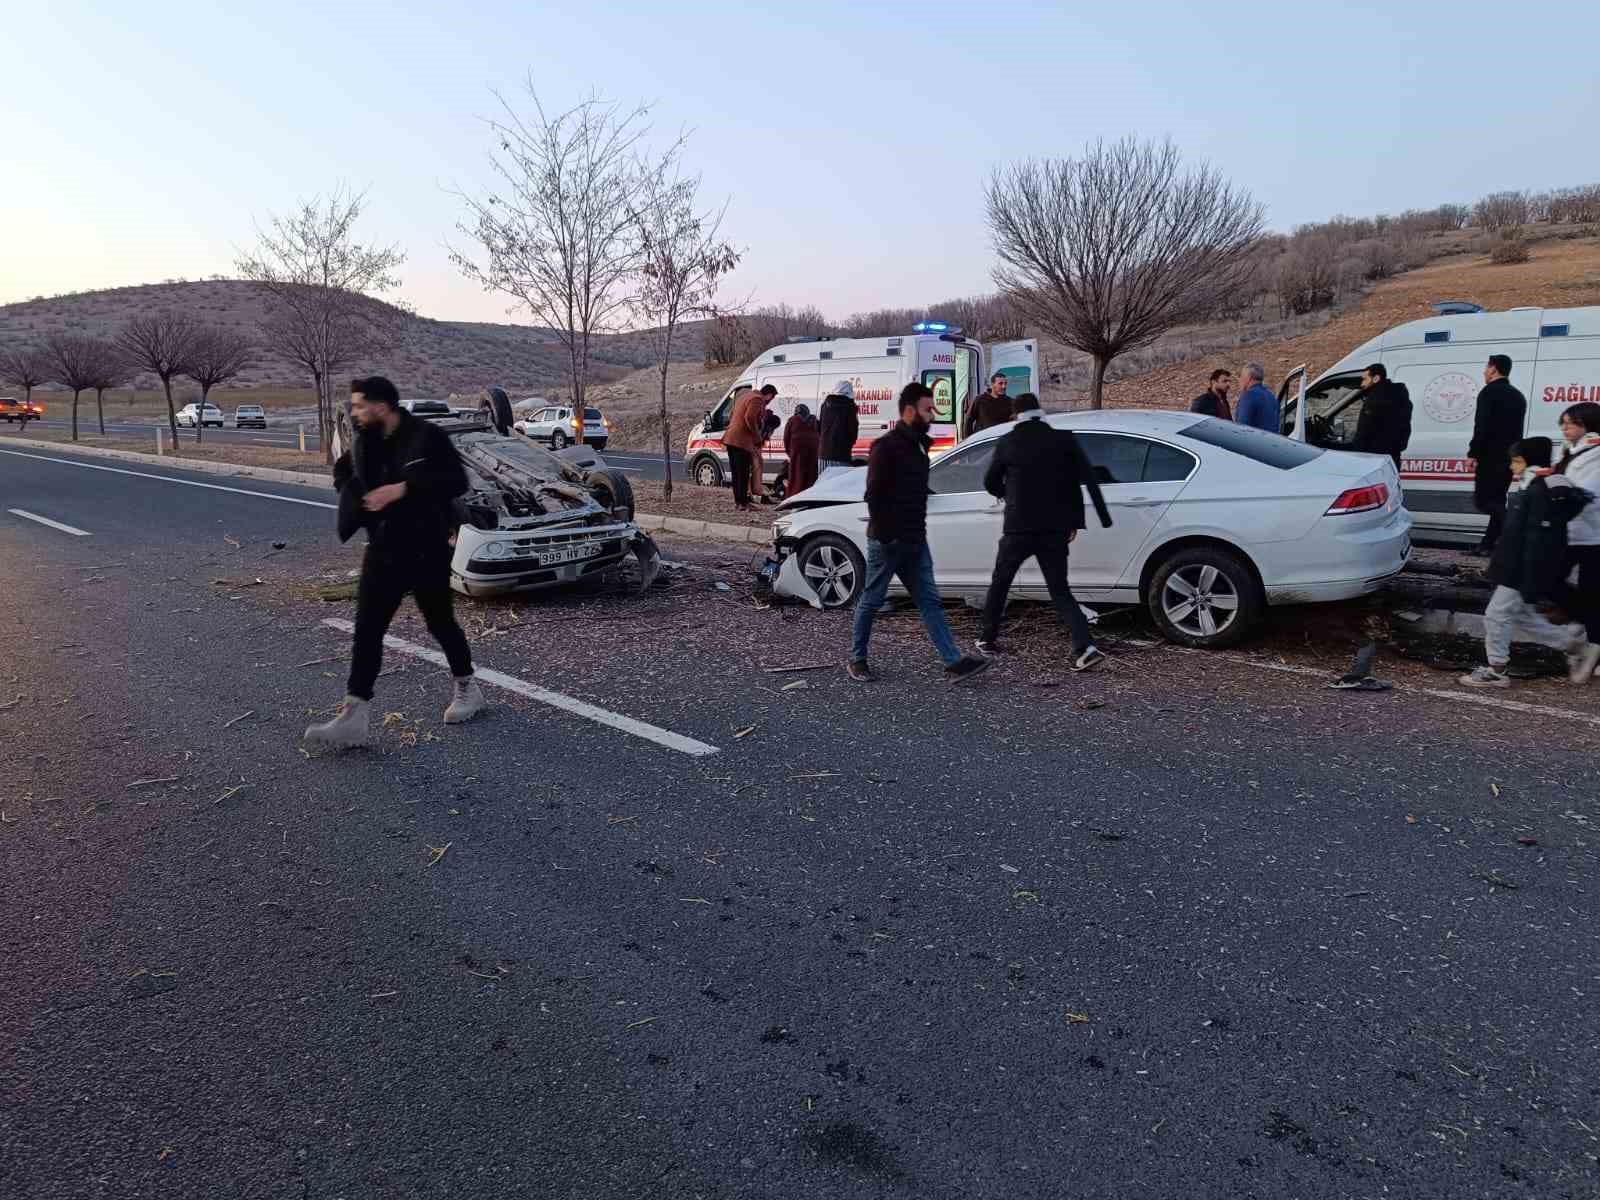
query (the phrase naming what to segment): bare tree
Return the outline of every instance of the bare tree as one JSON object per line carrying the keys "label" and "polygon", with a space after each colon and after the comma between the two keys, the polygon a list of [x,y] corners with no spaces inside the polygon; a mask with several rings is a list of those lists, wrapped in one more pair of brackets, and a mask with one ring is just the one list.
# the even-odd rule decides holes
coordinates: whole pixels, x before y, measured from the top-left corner
{"label": "bare tree", "polygon": [[1129,138],[1112,144],[1096,143],[1077,160],[1030,160],[993,172],[986,194],[989,224],[999,262],[994,279],[1030,324],[1091,356],[1090,407],[1101,408],[1106,368],[1120,353],[1149,344],[1170,328],[1216,309],[1219,299],[1239,287],[1250,274],[1252,248],[1263,227],[1263,208],[1205,163],[1187,172],[1173,143],[1145,143]]}
{"label": "bare tree", "polygon": [[49,356],[43,347],[36,345],[21,345],[9,347],[0,347],[0,380],[25,389],[25,403],[31,403],[31,393],[34,387],[51,380],[51,368]]}
{"label": "bare tree", "polygon": [[128,380],[134,371],[122,347],[112,340],[97,337],[93,339],[92,386],[95,391],[99,434],[105,436],[103,397],[106,390],[117,387]]}
{"label": "bare tree", "polygon": [[173,446],[177,445],[176,411],[172,394],[172,378],[186,373],[200,324],[191,314],[170,309],[141,315],[131,319],[118,336],[117,341],[134,367],[155,375],[162,384],[166,399]]}
{"label": "bare tree", "polygon": [[1281,309],[1303,316],[1334,303],[1338,283],[1338,248],[1331,238],[1323,234],[1296,235],[1278,265],[1276,287]]}
{"label": "bare tree", "polygon": [[1493,193],[1480,199],[1473,208],[1473,223],[1483,229],[1492,232],[1505,228],[1518,227],[1529,221],[1529,200],[1524,192],[1511,190]]}
{"label": "bare tree", "polygon": [[185,374],[201,387],[200,409],[201,419],[196,421],[196,443],[201,442],[204,423],[204,413],[211,388],[233,380],[248,366],[254,349],[250,341],[236,331],[219,325],[213,325],[199,329]]}
{"label": "bare tree", "polygon": [[95,339],[86,335],[66,333],[58,333],[50,336],[45,343],[45,350],[51,365],[51,378],[73,391],[71,437],[75,443],[78,439],[78,408],[81,392],[95,387],[98,347]]}
{"label": "bare tree", "polygon": [[784,303],[757,308],[743,317],[743,324],[749,335],[752,347],[758,351],[784,343],[791,337],[831,336],[837,329],[817,307],[809,306],[796,309]]}
{"label": "bare tree", "polygon": [[720,236],[721,223],[727,206],[718,212],[698,211],[699,179],[665,175],[646,163],[638,169],[643,182],[633,220],[642,257],[633,306],[656,356],[660,382],[659,409],[664,467],[663,499],[671,500],[673,455],[671,422],[668,407],[668,375],[677,328],[682,319],[715,315],[716,296],[723,277],[737,266],[741,253]]}
{"label": "bare tree", "polygon": [[498,191],[460,194],[468,215],[457,227],[478,245],[472,254],[452,251],[451,258],[464,275],[487,290],[503,293],[541,325],[553,330],[566,353],[573,406],[583,413],[594,340],[622,328],[632,298],[629,285],[642,263],[642,245],[635,219],[651,174],[663,175],[676,157],[676,144],[650,166],[641,168],[637,149],[647,130],[647,107],[627,109],[594,97],[554,114],[543,106],[530,78],[527,89],[532,111],[521,117],[497,94],[504,116],[487,122],[497,145],[490,162],[500,181]]}
{"label": "bare tree", "polygon": [[704,363],[709,367],[733,365],[741,361],[747,353],[749,344],[748,334],[741,319],[736,314],[724,313],[707,322],[704,328]]}
{"label": "bare tree", "polygon": [[325,461],[332,461],[334,413],[331,374],[353,340],[374,354],[394,342],[408,313],[376,301],[372,294],[392,291],[400,285],[395,273],[406,258],[397,246],[366,245],[355,240],[354,226],[364,210],[365,196],[337,190],[324,199],[314,197],[289,214],[271,217],[269,229],[259,229],[256,253],[239,257],[239,274],[265,288],[272,300],[268,334],[274,340],[287,335],[308,351],[318,396],[318,425]]}

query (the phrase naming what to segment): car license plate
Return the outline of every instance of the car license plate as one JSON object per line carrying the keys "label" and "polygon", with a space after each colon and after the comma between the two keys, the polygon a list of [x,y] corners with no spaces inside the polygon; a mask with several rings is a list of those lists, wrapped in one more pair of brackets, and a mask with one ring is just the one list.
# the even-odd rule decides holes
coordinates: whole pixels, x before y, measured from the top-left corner
{"label": "car license plate", "polygon": [[534,557],[540,566],[547,566],[579,561],[595,556],[600,553],[602,546],[598,544],[571,546],[540,553]]}

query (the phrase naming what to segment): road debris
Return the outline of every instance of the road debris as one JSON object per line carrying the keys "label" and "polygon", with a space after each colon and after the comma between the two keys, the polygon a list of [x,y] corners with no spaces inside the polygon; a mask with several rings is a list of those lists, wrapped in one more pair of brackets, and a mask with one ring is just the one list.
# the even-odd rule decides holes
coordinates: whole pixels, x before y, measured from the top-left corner
{"label": "road debris", "polygon": [[18,694],[13,700],[0,704],[0,712],[6,712],[18,706],[24,698],[24,694]]}
{"label": "road debris", "polygon": [[1531,847],[1539,845],[1538,839],[1530,836],[1523,836],[1516,839],[1518,845],[1526,847]]}
{"label": "road debris", "polygon": [[780,690],[782,692],[788,692],[798,690],[808,690],[809,686],[807,682],[803,680],[797,680],[784,685]]}
{"label": "road debris", "polygon": [[136,780],[126,785],[126,790],[131,790],[147,786],[152,786],[177,782],[180,777],[175,776]]}
{"label": "road debris", "polygon": [[1091,1019],[1088,1013],[1068,1011],[1063,1014],[1065,1019],[1068,1024],[1084,1024],[1089,1023]]}
{"label": "road debris", "polygon": [[1494,889],[1518,890],[1521,886],[1514,881],[1505,878],[1493,871],[1477,872],[1473,878],[1486,882]]}
{"label": "road debris", "polygon": [[630,1030],[642,1027],[652,1023],[660,1019],[656,1016],[650,1016],[630,1023],[625,1026],[625,1030]]}
{"label": "road debris", "polygon": [[430,856],[426,866],[430,868],[438,864],[453,845],[453,842],[447,842],[443,847],[436,847],[429,845],[425,847]]}
{"label": "road debris", "polygon": [[1369,691],[1386,691],[1392,689],[1393,684],[1376,679],[1372,673],[1377,648],[1375,643],[1369,642],[1357,651],[1350,670],[1328,685],[1331,689]]}
{"label": "road debris", "polygon": [[735,740],[742,739],[754,732],[757,726],[752,725],[736,730],[733,735]]}
{"label": "road debris", "polygon": [[211,806],[215,807],[239,792],[251,786],[247,783],[228,787],[217,799],[213,801]]}
{"label": "road debris", "polygon": [[230,728],[251,716],[255,715],[256,710],[249,710],[225,723],[222,727],[224,730]]}
{"label": "road debris", "polygon": [[772,674],[819,671],[832,669],[836,664],[831,663],[800,664],[788,665],[763,669],[763,673]]}
{"label": "road debris", "polygon": [[337,660],[333,657],[323,657],[294,664],[294,668],[301,668],[326,664]]}

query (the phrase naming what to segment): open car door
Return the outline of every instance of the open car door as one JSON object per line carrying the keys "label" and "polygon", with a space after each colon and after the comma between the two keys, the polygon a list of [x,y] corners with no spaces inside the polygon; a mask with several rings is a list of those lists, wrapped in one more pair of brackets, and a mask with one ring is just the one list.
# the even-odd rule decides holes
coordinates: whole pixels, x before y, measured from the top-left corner
{"label": "open car door", "polygon": [[986,347],[987,368],[980,389],[987,388],[989,378],[997,372],[1004,373],[1008,382],[1008,393],[1012,398],[1025,392],[1037,393],[1039,388],[1037,342],[1031,338],[1018,341],[999,343]]}
{"label": "open car door", "polygon": [[1306,441],[1305,395],[1308,372],[1308,364],[1301,364],[1289,372],[1279,390],[1278,396],[1281,416],[1281,434],[1300,441]]}

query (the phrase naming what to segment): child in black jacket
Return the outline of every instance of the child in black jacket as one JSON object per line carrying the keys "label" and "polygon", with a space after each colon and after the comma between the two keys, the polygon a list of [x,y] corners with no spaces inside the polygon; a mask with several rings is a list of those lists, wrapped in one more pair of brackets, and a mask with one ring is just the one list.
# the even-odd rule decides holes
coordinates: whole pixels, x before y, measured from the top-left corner
{"label": "child in black jacket", "polygon": [[1530,641],[1564,651],[1570,657],[1584,648],[1588,640],[1582,626],[1557,626],[1535,606],[1548,600],[1560,581],[1566,546],[1566,525],[1590,500],[1589,494],[1571,483],[1565,476],[1551,474],[1552,440],[1536,436],[1516,443],[1511,450],[1512,489],[1508,494],[1504,528],[1489,567],[1489,579],[1497,585],[1484,615],[1487,664],[1460,678],[1462,684],[1472,687],[1509,689],[1513,682],[1506,673],[1512,641]]}

